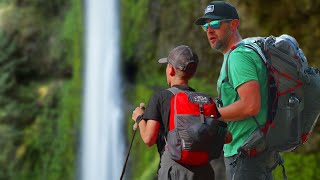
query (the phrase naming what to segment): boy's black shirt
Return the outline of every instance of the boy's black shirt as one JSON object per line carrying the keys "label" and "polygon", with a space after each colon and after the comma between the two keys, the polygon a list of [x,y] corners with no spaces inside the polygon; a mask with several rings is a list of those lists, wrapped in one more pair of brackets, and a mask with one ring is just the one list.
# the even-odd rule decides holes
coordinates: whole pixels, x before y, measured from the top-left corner
{"label": "boy's black shirt", "polygon": [[[143,116],[143,119],[146,120],[152,119],[153,120],[159,121],[160,125],[159,134],[157,140],[157,145],[158,151],[160,155],[161,156],[164,151],[165,143],[164,137],[167,133],[168,129],[168,124],[170,113],[170,103],[173,96],[173,95],[169,90],[165,89],[163,90],[157,91],[157,92],[153,94],[148,103]],[[189,91],[195,91],[194,89],[186,85],[175,85],[172,87],[176,87],[179,89]]]}

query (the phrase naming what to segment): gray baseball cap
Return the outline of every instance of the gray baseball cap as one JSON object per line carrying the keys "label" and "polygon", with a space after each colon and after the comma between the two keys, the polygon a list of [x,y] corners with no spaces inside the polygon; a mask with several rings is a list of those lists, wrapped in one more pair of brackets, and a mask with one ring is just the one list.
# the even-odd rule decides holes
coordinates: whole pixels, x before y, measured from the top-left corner
{"label": "gray baseball cap", "polygon": [[191,48],[185,45],[179,45],[170,52],[168,57],[159,59],[158,62],[162,64],[166,63],[170,63],[173,67],[182,71],[186,71],[187,65],[190,63],[194,63],[198,64],[199,60],[197,54],[194,52],[193,52]]}

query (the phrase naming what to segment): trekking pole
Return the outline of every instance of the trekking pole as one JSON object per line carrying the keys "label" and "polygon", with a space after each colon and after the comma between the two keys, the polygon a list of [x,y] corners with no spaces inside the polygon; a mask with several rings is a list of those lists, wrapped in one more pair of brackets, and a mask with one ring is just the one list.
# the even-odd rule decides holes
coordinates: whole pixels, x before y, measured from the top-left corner
{"label": "trekking pole", "polygon": [[[133,126],[133,135],[129,148],[126,158],[122,171],[122,173],[120,179],[121,180],[122,180],[124,175],[127,163],[131,149],[135,136],[137,127],[138,127],[138,125],[135,121],[135,124]],[[140,108],[145,109],[145,107],[144,103],[140,103]]]}

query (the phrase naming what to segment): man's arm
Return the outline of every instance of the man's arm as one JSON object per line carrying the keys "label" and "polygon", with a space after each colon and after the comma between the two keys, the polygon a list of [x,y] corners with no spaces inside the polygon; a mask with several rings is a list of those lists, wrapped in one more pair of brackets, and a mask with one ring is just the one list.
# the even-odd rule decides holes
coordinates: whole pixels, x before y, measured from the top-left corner
{"label": "man's arm", "polygon": [[261,102],[260,88],[259,85],[258,81],[253,80],[245,83],[241,85],[237,88],[237,91],[239,95],[239,100],[227,106],[219,108],[219,111],[223,120],[228,121],[235,121],[243,119],[248,117],[255,116],[260,112]]}
{"label": "man's arm", "polygon": [[[149,119],[148,121],[141,120],[138,125],[140,130],[141,137],[144,143],[149,147],[155,144],[157,139],[160,126],[160,123],[156,120]],[[132,118],[135,122],[136,121],[138,116],[142,116],[144,112],[144,111],[142,108],[138,107],[133,111]]]}

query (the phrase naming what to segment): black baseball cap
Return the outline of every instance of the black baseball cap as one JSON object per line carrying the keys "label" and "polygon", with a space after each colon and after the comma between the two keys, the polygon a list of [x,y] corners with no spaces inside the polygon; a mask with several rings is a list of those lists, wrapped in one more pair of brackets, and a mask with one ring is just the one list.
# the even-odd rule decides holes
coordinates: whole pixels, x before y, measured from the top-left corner
{"label": "black baseball cap", "polygon": [[237,11],[235,7],[229,3],[222,1],[211,1],[207,6],[204,13],[204,16],[196,20],[195,23],[197,25],[204,25],[206,22],[206,20],[211,20],[230,19],[239,19],[239,17]]}
{"label": "black baseball cap", "polygon": [[198,64],[199,60],[197,54],[194,52],[193,52],[191,48],[185,45],[180,45],[171,50],[171,51],[168,56],[169,57],[159,59],[158,62],[162,64],[166,63],[170,63],[173,67],[182,71],[187,71],[187,67],[189,63],[194,63]]}

